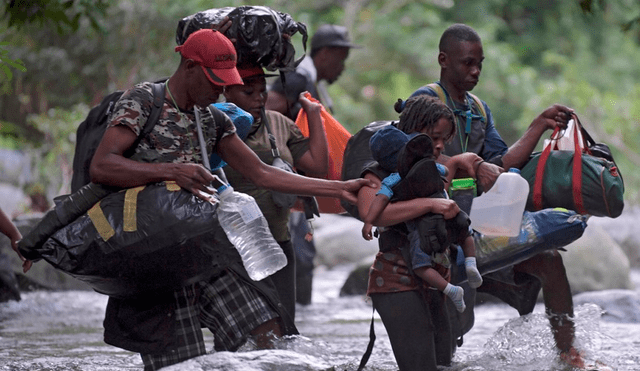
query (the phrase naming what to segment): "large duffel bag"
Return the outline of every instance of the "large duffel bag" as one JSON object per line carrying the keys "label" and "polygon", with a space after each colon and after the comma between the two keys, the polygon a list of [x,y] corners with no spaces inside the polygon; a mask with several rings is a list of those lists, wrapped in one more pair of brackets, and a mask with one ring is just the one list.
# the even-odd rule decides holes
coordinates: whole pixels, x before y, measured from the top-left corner
{"label": "large duffel bag", "polygon": [[[616,164],[607,145],[602,143],[596,143],[581,124],[577,116],[573,114],[573,123],[570,122],[571,130],[561,139],[567,139],[568,144],[565,149],[559,149],[551,143],[544,148],[542,152],[534,154],[531,159],[521,170],[521,174],[529,183],[530,189],[526,210],[533,211],[554,207],[563,207],[584,214],[615,218],[621,215],[624,207],[624,183],[620,170]],[[557,127],[552,136],[552,142],[560,135]]]}
{"label": "large duffel bag", "polygon": [[[217,219],[217,203],[206,202],[171,182],[166,182],[113,192],[109,192],[87,211],[68,224],[65,215],[70,210],[68,200],[64,200],[48,213],[43,219],[19,244],[19,249],[25,258],[33,260],[43,259],[56,268],[87,283],[97,292],[116,297],[127,297],[153,294],[157,292],[170,291],[200,280],[206,279],[235,262],[241,262],[236,250],[227,238]],[[85,191],[95,185],[89,184],[80,190]]]}

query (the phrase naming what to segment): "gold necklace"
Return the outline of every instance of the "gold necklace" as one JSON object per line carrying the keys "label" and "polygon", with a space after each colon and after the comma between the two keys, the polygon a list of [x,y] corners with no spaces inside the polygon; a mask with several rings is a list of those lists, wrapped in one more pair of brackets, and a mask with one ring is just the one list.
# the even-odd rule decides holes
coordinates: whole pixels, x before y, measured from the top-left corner
{"label": "gold necklace", "polygon": [[192,155],[195,161],[198,163],[200,162],[200,158],[195,149],[192,138],[193,134],[188,131],[188,121],[186,117],[177,104],[169,88],[169,78],[166,82],[166,89],[177,111],[180,118],[181,123],[184,119],[185,130],[187,130],[187,137],[191,146],[193,152]]}

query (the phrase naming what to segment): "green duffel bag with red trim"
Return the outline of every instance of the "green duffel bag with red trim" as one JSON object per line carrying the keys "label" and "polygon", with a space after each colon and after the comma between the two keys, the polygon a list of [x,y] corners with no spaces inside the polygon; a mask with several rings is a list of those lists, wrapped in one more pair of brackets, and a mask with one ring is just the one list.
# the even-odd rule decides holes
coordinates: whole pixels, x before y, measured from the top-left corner
{"label": "green duffel bag with red trim", "polygon": [[[538,211],[546,208],[561,207],[583,214],[615,218],[621,215],[624,207],[624,183],[620,170],[614,161],[608,146],[601,143],[595,143],[574,114],[573,119],[579,129],[573,131],[573,138],[574,150],[554,150],[551,145],[546,146],[542,152],[535,154],[529,162],[521,169],[521,175],[529,182],[530,190],[525,210],[532,211]],[[556,138],[559,131],[557,127],[551,138]],[[580,130],[581,140],[578,134]]]}

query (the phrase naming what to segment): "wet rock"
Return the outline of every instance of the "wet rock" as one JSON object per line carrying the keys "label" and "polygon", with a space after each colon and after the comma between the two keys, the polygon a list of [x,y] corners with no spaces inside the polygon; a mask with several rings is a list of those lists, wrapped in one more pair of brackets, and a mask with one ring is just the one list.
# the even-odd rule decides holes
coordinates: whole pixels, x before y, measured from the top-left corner
{"label": "wet rock", "polygon": [[314,237],[317,253],[315,261],[315,265],[325,265],[330,268],[339,264],[352,263],[356,263],[368,257],[371,264],[378,249],[377,239],[370,241],[365,240],[361,234],[363,223],[355,218],[348,216],[343,216],[332,214],[323,214],[314,221],[315,232]]}
{"label": "wet rock", "polygon": [[0,302],[4,302],[12,300],[18,301],[21,299],[20,295],[20,291],[17,280],[16,275],[13,271],[11,266],[12,262],[9,256],[5,254],[0,252]]}
{"label": "wet rock", "polygon": [[32,181],[33,179],[32,168],[31,164],[32,160],[31,156],[26,152],[4,148],[0,148],[0,182],[7,183],[20,186]]}
{"label": "wet rock", "polygon": [[5,214],[12,218],[17,215],[19,215],[29,208],[31,202],[27,194],[19,187],[6,183],[0,183],[0,207]]}
{"label": "wet rock", "polygon": [[339,296],[365,295],[367,290],[369,270],[371,266],[372,262],[370,261],[364,261],[355,267],[351,273],[348,276],[345,282],[340,291]]}
{"label": "wet rock", "polygon": [[576,306],[588,303],[597,304],[604,312],[601,318],[605,321],[623,323],[640,323],[640,296],[637,291],[629,290],[606,290],[608,291],[588,292],[582,293],[574,296],[574,305]]}
{"label": "wet rock", "polygon": [[583,292],[616,289],[633,289],[634,286],[630,278],[630,261],[620,247],[609,234],[612,230],[607,231],[596,223],[596,225],[589,224],[585,231],[583,236],[566,247],[567,252],[561,252],[566,269],[573,295]]}
{"label": "wet rock", "polygon": [[640,234],[637,229],[637,221],[640,220],[640,208],[627,205],[621,216],[614,219],[602,217],[592,217],[589,221],[589,225],[602,227],[622,249],[629,259],[630,267],[640,267]]}

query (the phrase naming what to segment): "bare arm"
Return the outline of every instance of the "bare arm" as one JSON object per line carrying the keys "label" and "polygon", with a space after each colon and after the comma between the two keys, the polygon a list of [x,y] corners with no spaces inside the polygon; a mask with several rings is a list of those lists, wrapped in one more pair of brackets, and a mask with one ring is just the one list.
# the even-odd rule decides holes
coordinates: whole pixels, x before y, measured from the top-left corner
{"label": "bare arm", "polygon": [[450,169],[447,179],[449,185],[453,178],[458,178],[471,177],[477,180],[482,189],[486,191],[490,189],[504,169],[496,165],[484,161],[477,155],[471,152],[467,152],[451,157],[442,155],[438,158],[438,162],[445,164]]}
{"label": "bare arm", "polygon": [[16,252],[23,263],[23,272],[27,272],[30,268],[32,264],[32,262],[24,258],[20,253],[18,249],[17,243],[21,240],[22,236],[17,228],[3,210],[0,209],[0,232],[5,235],[9,238],[11,243],[12,249]]}
{"label": "bare arm", "polygon": [[389,203],[390,199],[386,195],[380,194],[376,194],[370,206],[368,211],[362,218],[365,223],[372,223],[377,220]]}
{"label": "bare arm", "polygon": [[[377,219],[372,221],[373,225],[380,226],[389,226],[410,220],[430,212],[442,214],[446,220],[453,218],[460,210],[455,201],[449,199],[439,198],[418,198],[412,200],[395,202],[387,205]],[[375,187],[364,187],[359,190],[357,203],[359,215],[367,215],[376,196],[376,192],[381,188],[381,180],[375,175],[371,173],[367,173],[364,177],[373,183]]]}
{"label": "bare arm", "polygon": [[321,177],[326,175],[328,170],[328,146],[326,134],[320,113],[322,107],[319,102],[312,101],[303,96],[307,92],[302,92],[299,101],[301,104],[302,108],[307,114],[309,129],[309,150],[302,155],[296,162],[295,166],[307,174]]}
{"label": "bare arm", "polygon": [[542,135],[546,130],[553,129],[557,126],[565,128],[570,115],[567,113],[574,111],[566,106],[556,104],[548,108],[537,117],[533,121],[520,139],[510,147],[508,151],[502,158],[503,163],[503,167],[498,166],[484,161],[477,155],[470,153],[464,153],[451,157],[442,154],[437,160],[447,166],[450,170],[449,180],[453,177],[463,177],[468,176],[477,179],[479,184],[485,191],[491,188],[499,175],[507,169],[513,167],[520,168],[526,163]]}
{"label": "bare arm", "polygon": [[0,232],[7,236],[11,241],[12,245],[16,242],[22,238],[21,234],[17,228],[3,210],[0,209]]}
{"label": "bare arm", "polygon": [[161,181],[176,181],[179,186],[197,195],[200,191],[211,193],[206,187],[213,181],[213,175],[202,166],[197,164],[161,163],[145,163],[134,161],[124,157],[123,153],[135,142],[136,134],[130,129],[122,125],[117,125],[107,129],[100,144],[97,149],[91,164],[90,170],[92,182],[96,183],[125,188],[133,187]]}
{"label": "bare arm", "polygon": [[388,204],[390,199],[384,194],[377,194],[374,199],[368,211],[362,218],[364,225],[362,229],[362,235],[364,239],[368,240],[372,240],[373,237],[371,232],[373,226],[373,222],[378,219],[378,218]]}
{"label": "bare arm", "polygon": [[356,203],[358,190],[365,186],[372,187],[373,182],[363,179],[356,179],[344,182],[340,181],[332,181],[301,176],[297,174],[287,172],[263,163],[252,150],[248,147],[235,135],[228,135],[221,140],[218,145],[218,152],[225,162],[244,176],[258,187],[292,194],[340,198],[352,204]]}

